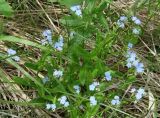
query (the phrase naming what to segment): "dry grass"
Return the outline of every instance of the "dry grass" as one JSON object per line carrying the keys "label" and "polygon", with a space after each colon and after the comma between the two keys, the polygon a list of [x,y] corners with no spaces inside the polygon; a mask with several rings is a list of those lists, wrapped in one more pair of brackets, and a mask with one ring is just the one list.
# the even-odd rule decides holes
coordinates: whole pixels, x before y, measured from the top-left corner
{"label": "dry grass", "polygon": [[[154,64],[154,70],[148,68],[147,73],[144,74],[144,76],[139,78],[136,84],[140,86],[144,86],[147,91],[147,95],[143,101],[143,102],[129,104],[128,106],[124,106],[123,110],[128,113],[138,118],[150,118],[154,117],[155,112],[159,113],[160,117],[160,108],[159,101],[155,104],[155,100],[160,98],[160,57],[159,52],[155,50],[160,48],[160,35],[156,35],[155,33],[158,27],[160,17],[156,16],[156,17],[150,20],[146,27],[146,35],[141,39],[141,43],[135,49],[143,59],[146,62],[148,62],[148,57],[146,60],[147,55],[152,55],[151,58],[150,63],[146,63],[146,66],[152,67]],[[43,29],[48,28],[48,27],[55,31],[55,32],[60,33],[62,28],[59,23],[59,19],[62,15],[66,13],[65,9],[60,8],[58,4],[48,4],[45,2],[41,2],[37,0],[33,4],[28,1],[22,1],[26,3],[17,2],[18,6],[14,7],[17,9],[14,17],[6,20],[1,17],[5,23],[4,33],[30,40],[37,42],[40,42],[41,37],[40,35]],[[24,91],[22,87],[12,83],[13,82],[11,78],[14,75],[22,76],[20,72],[10,65],[9,65],[4,62],[0,61],[0,82],[1,80],[0,89],[0,98],[4,100],[19,101],[30,101],[35,95],[34,89],[33,91]],[[50,114],[43,110],[25,106],[17,105],[7,103],[0,105],[0,116],[3,117],[28,117],[28,118],[33,117],[42,117],[47,118],[52,117],[61,118],[57,113]],[[118,7],[118,11],[124,10],[125,13],[128,8],[133,8],[134,0],[119,0],[114,2],[112,7],[116,10]],[[28,46],[21,45],[17,43],[16,45],[20,46],[22,51],[28,50],[32,51],[32,55],[34,54],[35,56],[28,57],[28,59],[37,60],[40,56],[39,51]],[[142,20],[148,17],[146,13],[145,8],[138,12]],[[6,50],[5,46],[10,44],[5,44],[0,41],[0,49],[2,52]],[[26,59],[25,59],[19,64],[26,69],[23,65]],[[7,83],[4,82],[4,79],[6,79]],[[27,70],[30,71],[32,74],[32,70]],[[156,12],[158,15],[160,12]],[[6,76],[8,78],[2,78]],[[151,61],[154,60],[154,62]],[[13,2],[15,1],[10,1]]]}

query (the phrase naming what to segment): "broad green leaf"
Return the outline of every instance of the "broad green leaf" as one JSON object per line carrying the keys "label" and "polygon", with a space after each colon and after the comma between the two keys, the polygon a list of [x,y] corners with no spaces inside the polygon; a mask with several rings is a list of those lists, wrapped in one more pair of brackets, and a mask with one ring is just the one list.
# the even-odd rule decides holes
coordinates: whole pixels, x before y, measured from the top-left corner
{"label": "broad green leaf", "polygon": [[17,37],[11,36],[0,35],[0,41],[7,41],[11,42],[20,43],[31,46],[39,48],[43,50],[52,50],[50,49],[49,49],[39,44],[28,40],[22,39]]}
{"label": "broad green leaf", "polygon": [[4,0],[0,0],[0,14],[1,12],[4,16],[9,17],[13,15],[13,11],[11,7],[8,2]]}

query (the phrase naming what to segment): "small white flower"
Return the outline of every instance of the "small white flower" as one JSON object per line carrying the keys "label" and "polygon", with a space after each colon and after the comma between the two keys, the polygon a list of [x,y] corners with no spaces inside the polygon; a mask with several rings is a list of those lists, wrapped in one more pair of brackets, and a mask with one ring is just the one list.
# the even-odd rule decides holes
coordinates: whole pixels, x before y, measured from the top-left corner
{"label": "small white flower", "polygon": [[74,12],[75,12],[76,15],[82,17],[81,5],[80,7],[80,5],[76,5],[69,8]]}
{"label": "small white flower", "polygon": [[126,66],[129,68],[133,67],[132,66],[132,63],[128,62]]}
{"label": "small white flower", "polygon": [[143,95],[145,94],[145,90],[143,88],[139,88],[137,92]]}
{"label": "small white flower", "polygon": [[9,56],[17,54],[16,53],[16,51],[12,49],[8,49],[7,52]]}
{"label": "small white flower", "polygon": [[91,84],[90,86],[89,84],[89,89],[90,91],[94,91],[95,87],[95,85]]}
{"label": "small white flower", "polygon": [[51,36],[52,34],[51,30],[47,29],[48,30],[44,30],[42,34],[44,37]]}
{"label": "small white flower", "polygon": [[12,56],[12,57],[11,58],[16,61],[20,61],[20,57],[18,56],[13,56],[11,55],[15,55],[16,53],[16,51],[12,49],[8,49],[7,52],[9,57],[10,56]]}
{"label": "small white flower", "polygon": [[125,27],[125,25],[122,21],[118,20],[117,23],[118,27],[123,28]]}
{"label": "small white flower", "polygon": [[56,109],[56,105],[55,104],[51,104],[50,107],[53,111],[54,110]]}
{"label": "small white flower", "polygon": [[145,90],[143,88],[139,88],[137,91],[136,95],[135,96],[137,100],[140,100],[143,96],[144,94],[145,96]]}
{"label": "small white flower", "polygon": [[97,105],[97,101],[94,96],[91,96],[90,99],[90,105],[93,106]]}
{"label": "small white flower", "polygon": [[112,77],[111,78],[111,74],[108,70],[106,73],[105,71],[105,77],[107,81],[111,81]]}
{"label": "small white flower", "polygon": [[136,99],[139,100],[142,98],[142,94],[138,93],[136,95]]}
{"label": "small white flower", "polygon": [[67,99],[67,97],[66,96],[63,96],[57,100],[61,103],[59,104],[63,104],[64,105]]}
{"label": "small white flower", "polygon": [[137,90],[134,88],[133,88],[131,89],[131,93],[133,93]]}
{"label": "small white flower", "polygon": [[136,16],[132,16],[132,18],[131,18],[134,23],[138,25],[142,24],[141,23],[140,18],[139,20]]}
{"label": "small white flower", "polygon": [[139,35],[140,33],[140,29],[134,28],[133,27],[132,33],[136,35]]}
{"label": "small white flower", "polygon": [[53,77],[54,76],[57,78],[59,78],[63,76],[63,71],[57,70],[56,69],[53,73]]}
{"label": "small white flower", "polygon": [[54,48],[58,50],[58,51],[62,51],[63,50],[64,40],[62,36],[63,35],[60,35],[59,40],[59,41],[54,44]]}
{"label": "small white flower", "polygon": [[60,104],[64,105],[64,107],[68,107],[69,106],[69,102],[67,101],[67,97],[66,96],[63,96],[57,100],[61,103]]}
{"label": "small white flower", "polygon": [[51,106],[48,102],[46,105],[46,109],[48,110],[52,107]]}
{"label": "small white flower", "polygon": [[113,100],[111,102],[112,105],[119,105],[120,103],[120,102],[119,98],[120,100],[119,96],[115,96]]}
{"label": "small white flower", "polygon": [[93,82],[93,84],[95,87],[99,86],[99,82]]}
{"label": "small white flower", "polygon": [[73,86],[74,90],[75,88],[76,93],[78,93],[79,95],[80,91],[80,86],[78,85]]}
{"label": "small white flower", "polygon": [[127,17],[125,16],[121,16],[120,19],[120,21],[124,21],[123,22],[127,21]]}
{"label": "small white flower", "polygon": [[119,100],[119,96],[115,96],[114,99]]}
{"label": "small white flower", "polygon": [[99,84],[99,82],[93,82],[93,83],[89,85],[89,89],[90,91],[94,91],[95,89]]}
{"label": "small white flower", "polygon": [[64,107],[68,107],[69,106],[69,102],[68,101],[64,103]]}
{"label": "small white flower", "polygon": [[14,59],[16,61],[20,61],[20,57],[18,56],[13,56],[12,59]]}
{"label": "small white flower", "polygon": [[51,30],[47,29],[48,30],[44,30],[42,34],[45,39],[41,41],[42,45],[45,45],[47,42],[45,41],[48,41],[49,44],[52,44],[52,34]]}
{"label": "small white flower", "polygon": [[111,102],[112,105],[116,105],[117,101],[113,99]]}
{"label": "small white flower", "polygon": [[135,16],[133,16],[131,17],[132,21],[138,20],[137,19],[137,17]]}
{"label": "small white flower", "polygon": [[128,47],[130,50],[133,46],[133,44],[132,43],[128,43]]}

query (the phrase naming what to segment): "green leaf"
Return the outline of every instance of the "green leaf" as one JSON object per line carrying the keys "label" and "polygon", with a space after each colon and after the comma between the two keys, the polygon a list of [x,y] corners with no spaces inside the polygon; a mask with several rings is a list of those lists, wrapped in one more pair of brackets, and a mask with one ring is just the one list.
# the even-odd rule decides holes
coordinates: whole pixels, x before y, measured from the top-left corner
{"label": "green leaf", "polygon": [[43,50],[50,50],[52,49],[47,49],[49,48],[43,46],[39,44],[28,40],[22,39],[17,37],[11,36],[0,35],[0,41],[7,41],[11,42],[20,43],[31,46],[39,48]]}
{"label": "green leaf", "polygon": [[38,65],[34,63],[27,63],[27,61],[24,65],[29,68],[34,70],[38,70]]}
{"label": "green leaf", "polygon": [[9,17],[11,17],[13,15],[13,11],[11,7],[8,2],[7,2],[4,0],[0,0],[0,14],[1,12],[4,16]]}
{"label": "green leaf", "polygon": [[57,0],[61,3],[59,4],[66,5],[68,7],[75,6],[73,5],[78,5],[83,1],[81,0]]}

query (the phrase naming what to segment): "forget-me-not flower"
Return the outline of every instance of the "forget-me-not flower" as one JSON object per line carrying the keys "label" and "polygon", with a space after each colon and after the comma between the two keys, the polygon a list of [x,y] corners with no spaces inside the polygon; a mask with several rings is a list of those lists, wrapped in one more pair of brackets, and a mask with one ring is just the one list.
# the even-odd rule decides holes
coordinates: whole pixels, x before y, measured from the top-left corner
{"label": "forget-me-not flower", "polygon": [[51,30],[47,29],[48,30],[44,30],[42,34],[45,39],[44,39],[41,41],[42,45],[45,45],[47,40],[49,44],[52,45],[52,34]]}
{"label": "forget-me-not flower", "polygon": [[62,51],[63,50],[64,40],[62,36],[60,35],[58,42],[57,41],[54,45],[54,48],[58,50],[58,51]]}
{"label": "forget-me-not flower", "polygon": [[135,96],[137,100],[140,100],[143,96],[145,94],[145,90],[143,88],[139,88],[137,91],[136,95]]}
{"label": "forget-me-not flower", "polygon": [[134,23],[138,25],[142,24],[141,23],[140,18],[139,20],[136,16],[132,16],[131,18]]}
{"label": "forget-me-not flower", "polygon": [[89,89],[90,91],[94,91],[95,89],[99,84],[99,82],[93,82],[93,83],[89,85]]}
{"label": "forget-me-not flower", "polygon": [[78,95],[80,92],[80,86],[78,85],[74,85],[73,87],[75,90]]}
{"label": "forget-me-not flower", "polygon": [[8,56],[12,56],[12,57],[11,58],[16,61],[20,61],[20,57],[18,56],[13,56],[14,55],[17,53],[16,51],[12,49],[9,49],[7,50]]}
{"label": "forget-me-not flower", "polygon": [[82,17],[81,5],[80,7],[80,5],[76,5],[69,8],[74,12],[75,12],[76,15]]}
{"label": "forget-me-not flower", "polygon": [[55,70],[53,73],[53,77],[54,76],[57,78],[59,78],[63,76],[63,71],[59,70]]}
{"label": "forget-me-not flower", "polygon": [[125,16],[120,16],[120,19],[118,20],[125,22],[126,22],[128,18]]}
{"label": "forget-me-not flower", "polygon": [[49,110],[49,109],[54,110],[56,109],[56,104],[51,104],[47,103],[46,105],[46,109]]}
{"label": "forget-me-not flower", "polygon": [[108,72],[105,72],[105,77],[107,81],[111,81],[112,77],[110,71],[106,71]]}
{"label": "forget-me-not flower", "polygon": [[63,96],[57,100],[61,103],[60,104],[64,105],[64,107],[68,107],[69,106],[69,102],[67,101],[67,97],[66,96]]}
{"label": "forget-me-not flower", "polygon": [[90,106],[94,106],[97,105],[97,101],[94,96],[90,96]]}
{"label": "forget-me-not flower", "polygon": [[123,28],[125,27],[125,25],[122,21],[118,20],[117,23],[118,27]]}
{"label": "forget-me-not flower", "polygon": [[133,27],[132,32],[133,34],[138,35],[140,34],[140,29],[134,28]]}
{"label": "forget-me-not flower", "polygon": [[119,96],[115,96],[113,100],[111,102],[112,105],[119,105],[120,103],[120,102],[119,98],[120,100]]}

